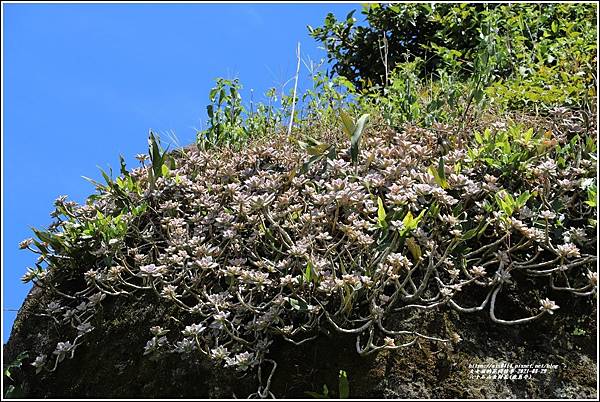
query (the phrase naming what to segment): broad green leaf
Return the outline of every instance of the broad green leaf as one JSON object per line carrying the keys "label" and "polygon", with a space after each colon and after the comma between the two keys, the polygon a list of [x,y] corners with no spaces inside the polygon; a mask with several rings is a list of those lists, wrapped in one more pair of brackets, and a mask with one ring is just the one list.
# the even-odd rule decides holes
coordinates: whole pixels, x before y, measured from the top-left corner
{"label": "broad green leaf", "polygon": [[437,172],[440,179],[443,185],[442,186],[443,188],[447,187],[447,182],[445,174],[445,169],[443,156],[442,158],[441,156],[439,160]]}
{"label": "broad green leaf", "polygon": [[308,261],[304,274],[304,282],[310,282],[314,278],[312,265],[311,261]]}
{"label": "broad green leaf", "polygon": [[415,229],[422,218],[427,211],[427,210],[423,209],[420,213],[413,221],[414,226],[413,229]]}
{"label": "broad green leaf", "polygon": [[412,255],[415,260],[415,261],[419,261],[421,259],[422,253],[420,246],[418,245],[413,237],[412,237],[408,239],[407,238],[406,243],[408,248]]}
{"label": "broad green leaf", "polygon": [[531,196],[532,195],[528,192],[530,191],[525,191],[525,192],[519,195],[516,200],[516,205],[518,208],[522,208],[526,203]]}
{"label": "broad green leaf", "polygon": [[[446,189],[449,187],[444,174],[444,178],[440,177],[439,170],[439,163],[437,170],[432,164],[428,169],[429,173],[434,177],[434,180],[441,188]],[[440,161],[443,167],[443,161],[442,163],[440,158]]]}
{"label": "broad green leaf", "polygon": [[408,230],[409,228],[412,224],[413,220],[413,216],[411,211],[408,211],[404,218],[402,222],[405,230]]}
{"label": "broad green leaf", "polygon": [[377,198],[378,206],[378,222],[379,226],[383,228],[387,227],[386,216],[386,212],[383,203],[382,199],[379,197]]}
{"label": "broad green leaf", "polygon": [[464,233],[462,237],[463,240],[468,240],[472,238],[477,235],[479,228],[473,228],[475,229],[471,229]]}
{"label": "broad green leaf", "polygon": [[308,309],[308,305],[307,304],[304,300],[300,299],[296,300],[298,299],[289,298],[290,305],[292,306],[292,309],[300,311],[305,311]]}
{"label": "broad green leaf", "polygon": [[352,119],[348,113],[343,110],[340,110],[340,115],[343,125],[344,132],[346,133],[349,138],[351,138],[353,134],[354,130],[354,124]]}

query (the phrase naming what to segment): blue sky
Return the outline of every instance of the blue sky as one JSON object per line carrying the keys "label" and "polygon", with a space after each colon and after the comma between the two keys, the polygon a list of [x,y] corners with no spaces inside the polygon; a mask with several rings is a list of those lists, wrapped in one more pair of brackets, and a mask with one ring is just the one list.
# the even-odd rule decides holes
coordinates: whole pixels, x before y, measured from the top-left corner
{"label": "blue sky", "polygon": [[[62,194],[82,203],[94,188],[80,176],[99,178],[97,166],[118,168],[118,155],[123,154],[131,167],[136,153],[146,152],[148,129],[154,129],[164,140],[172,130],[183,145],[194,141],[196,128],[203,128],[209,91],[217,77],[238,78],[244,86],[246,98],[251,87],[256,101],[269,87],[278,87],[294,75],[296,65],[295,50],[297,42],[301,42],[303,58],[322,59],[326,54],[307,33],[306,25],[320,26],[328,12],[332,12],[340,19],[360,4],[47,4],[5,4],[3,32],[3,140],[2,159],[3,187],[3,244],[2,263],[3,285],[3,342],[7,340],[17,312],[30,287],[20,283],[20,277],[35,261],[35,254],[18,250],[18,242],[32,235],[29,227],[43,227],[49,224],[53,200]],[[299,85],[309,83],[307,70],[303,67]]]}

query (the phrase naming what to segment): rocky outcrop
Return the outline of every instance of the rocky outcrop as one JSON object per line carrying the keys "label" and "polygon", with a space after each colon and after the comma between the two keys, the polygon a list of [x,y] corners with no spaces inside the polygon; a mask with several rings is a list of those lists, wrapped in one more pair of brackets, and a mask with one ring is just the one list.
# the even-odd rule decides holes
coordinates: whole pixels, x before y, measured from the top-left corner
{"label": "rocky outcrop", "polygon": [[[426,324],[432,331],[441,326],[449,326],[464,338],[458,344],[442,348],[431,342],[421,342],[409,348],[383,352],[362,358],[355,353],[354,339],[323,333],[315,341],[296,346],[279,340],[272,347],[271,358],[279,363],[273,379],[272,392],[277,398],[305,398],[307,391],[322,393],[326,383],[332,398],[337,396],[339,370],[346,370],[350,385],[350,396],[356,398],[597,398],[596,370],[596,310],[594,300],[572,298],[569,310],[586,313],[579,318],[570,317],[566,308],[562,314],[523,326],[499,326],[491,323],[486,315],[459,315],[450,310],[434,314],[421,314],[412,318],[415,328]],[[107,324],[96,332],[87,343],[79,348],[72,359],[65,359],[54,372],[37,373],[31,363],[36,354],[56,341],[55,329],[50,320],[35,315],[36,307],[47,301],[44,291],[33,290],[19,311],[9,340],[4,349],[4,362],[12,362],[23,350],[29,353],[21,368],[13,371],[14,383],[5,378],[5,392],[11,383],[26,398],[217,398],[244,397],[255,391],[257,384],[255,373],[249,372],[241,378],[238,372],[216,367],[205,361],[191,361],[173,353],[154,360],[143,355],[149,323],[159,322],[170,313],[163,305],[151,299],[135,300],[120,298],[104,305],[99,318]],[[550,365],[546,373],[531,374],[533,378],[512,380],[476,378],[471,371],[474,367],[498,367],[502,365]]]}

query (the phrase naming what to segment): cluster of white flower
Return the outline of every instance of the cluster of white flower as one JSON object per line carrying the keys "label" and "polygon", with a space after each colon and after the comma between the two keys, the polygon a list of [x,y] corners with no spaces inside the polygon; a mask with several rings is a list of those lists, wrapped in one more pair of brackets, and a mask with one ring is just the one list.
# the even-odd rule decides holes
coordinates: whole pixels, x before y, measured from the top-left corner
{"label": "cluster of white flower", "polygon": [[[242,153],[226,149],[215,152],[178,151],[172,154],[174,168],[149,185],[151,168],[140,155],[142,167],[130,173],[138,188],[126,189],[127,202],[145,206],[143,219],[122,211],[121,194],[107,189],[92,204],[65,207],[81,222],[67,231],[86,258],[70,255],[64,264],[73,264],[82,284],[73,297],[64,293],[61,286],[47,288],[56,293],[56,300],[44,307],[45,314],[77,331],[76,342],[60,342],[53,353],[58,362],[71,355],[85,335],[102,329],[89,321],[104,298],[148,292],[160,297],[160,301],[176,308],[180,315],[152,327],[143,354],[157,356],[163,353],[202,354],[227,367],[245,371],[263,363],[273,336],[280,336],[295,344],[316,338],[322,328],[357,336],[357,350],[361,355],[412,344],[419,338],[445,342],[460,342],[458,333],[436,334],[447,338],[432,337],[395,327],[403,324],[388,318],[401,309],[433,309],[446,305],[464,312],[489,308],[491,319],[501,323],[520,322],[499,319],[495,312],[496,294],[518,288],[521,277],[561,279],[564,272],[575,279],[568,288],[554,283],[553,288],[589,295],[596,290],[597,274],[585,270],[597,260],[589,251],[596,235],[580,222],[583,211],[550,205],[547,201],[584,192],[576,186],[564,186],[549,177],[564,177],[552,158],[541,158],[530,174],[516,178],[503,176],[476,160],[465,161],[465,149],[447,153],[442,165],[430,131],[407,126],[401,133],[382,128],[364,136],[361,162],[355,165],[343,153],[302,170],[303,153],[286,140],[274,145],[252,145]],[[115,217],[126,220],[127,234],[111,239],[86,229],[102,218],[104,225],[119,227]],[[24,279],[37,281],[42,287],[46,272],[61,276],[60,261],[53,260],[49,270],[30,269]],[[471,289],[483,287],[488,295],[477,309],[460,307],[473,304]],[[559,307],[547,299],[541,301],[541,313],[552,313]],[[508,191],[512,178],[527,187],[515,192]],[[47,366],[47,359],[43,354],[33,364],[37,370]],[[531,197],[518,206],[516,201],[526,189]],[[445,165],[444,179],[432,174]],[[95,264],[89,265],[89,255],[97,256]],[[21,248],[31,247],[32,241],[21,242]]]}

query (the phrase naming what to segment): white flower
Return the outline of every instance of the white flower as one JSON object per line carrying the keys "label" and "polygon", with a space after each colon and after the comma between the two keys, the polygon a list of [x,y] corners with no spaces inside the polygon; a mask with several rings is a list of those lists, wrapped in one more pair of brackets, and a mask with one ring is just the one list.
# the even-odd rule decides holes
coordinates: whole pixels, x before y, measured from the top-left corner
{"label": "white flower", "polygon": [[451,334],[450,339],[452,342],[453,343],[458,343],[463,340],[462,339],[458,333],[455,332]]}
{"label": "white flower", "polygon": [[91,269],[84,273],[84,277],[87,283],[92,283],[97,280],[100,279],[100,276],[97,270]]}
{"label": "white flower", "polygon": [[484,267],[482,266],[473,266],[470,270],[470,272],[473,276],[478,277],[482,277],[486,275],[486,271]]}
{"label": "white flower", "polygon": [[186,326],[186,327],[182,332],[184,336],[196,336],[203,332],[206,328],[206,327],[201,324],[191,324],[193,325]]}
{"label": "white flower", "polygon": [[177,288],[175,286],[171,285],[167,285],[162,289],[161,294],[162,296],[166,298],[175,298],[177,297],[177,293],[176,292]]}
{"label": "white flower", "polygon": [[188,338],[185,338],[181,341],[176,342],[175,351],[179,353],[190,353],[197,348],[195,342]]}
{"label": "white flower", "polygon": [[568,243],[561,245],[557,246],[557,249],[561,257],[580,257],[580,252],[577,246],[576,246],[572,243]]}
{"label": "white flower", "polygon": [[46,364],[47,356],[44,354],[40,354],[42,355],[37,356],[34,362],[30,364],[35,367],[36,367],[36,374],[37,374],[44,368],[42,367]]}
{"label": "white flower", "polygon": [[87,323],[83,323],[77,326],[78,334],[79,335],[85,334],[93,330],[94,328],[91,324],[86,322]]}
{"label": "white flower", "polygon": [[144,348],[144,355],[146,355],[154,352],[167,343],[167,338],[163,336],[159,338],[156,337],[156,336],[149,340]]}
{"label": "white flower", "polygon": [[499,270],[501,271],[497,271],[495,276],[497,280],[501,283],[512,283],[512,279],[510,273],[504,270]]}
{"label": "white flower", "polygon": [[401,268],[403,267],[409,270],[412,265],[412,264],[409,259],[405,256],[399,253],[391,253],[387,256],[386,261],[395,268]]}
{"label": "white flower", "polygon": [[221,311],[214,315],[213,314],[213,319],[217,322],[222,323],[226,322],[229,316],[230,316],[230,312]]}
{"label": "white flower", "polygon": [[348,285],[354,287],[361,283],[360,276],[356,275],[344,274],[342,277],[343,282]]}
{"label": "white flower", "polygon": [[243,352],[236,355],[232,358],[227,357],[225,358],[226,362],[226,366],[230,366],[235,367],[238,371],[244,371],[257,363],[253,353]]}
{"label": "white flower", "polygon": [[119,276],[120,274],[124,269],[124,267],[120,266],[114,266],[108,269],[107,279],[110,281],[115,281],[119,280]]}
{"label": "white flower", "polygon": [[550,300],[547,298],[539,301],[541,305],[539,309],[542,311],[545,311],[549,313],[549,314],[553,314],[553,310],[559,309],[559,306],[555,304],[555,302]]}
{"label": "white flower", "polygon": [[212,256],[207,256],[209,257],[204,257],[199,260],[195,261],[195,265],[199,267],[200,269],[205,270],[211,270],[217,268],[219,265],[215,262],[214,262]]}
{"label": "white flower", "polygon": [[388,347],[395,347],[395,341],[394,339],[389,337],[385,337],[384,340],[384,345]]}
{"label": "white flower", "polygon": [[542,219],[549,220],[553,219],[557,216],[556,215],[554,212],[547,210],[545,210],[540,212],[540,216]]}
{"label": "white flower", "polygon": [[588,271],[586,274],[586,276],[591,284],[595,287],[597,286],[597,282],[598,274],[597,272],[593,272],[588,270]]}
{"label": "white flower", "polygon": [[58,360],[59,362],[63,361],[66,356],[69,352],[72,352],[74,345],[73,345],[68,341],[66,342],[59,342],[56,347],[55,352],[54,350],[53,354],[57,355]]}
{"label": "white flower", "polygon": [[582,228],[571,228],[563,234],[563,238],[565,243],[577,242],[580,243],[584,242],[587,238],[587,236],[584,229]]}
{"label": "white flower", "polygon": [[298,277],[293,277],[289,274],[284,276],[280,279],[280,284],[283,286],[291,285],[295,285],[299,284],[299,280]]}
{"label": "white flower", "polygon": [[344,282],[336,278],[329,276],[319,282],[318,290],[323,292],[327,294],[327,295],[331,295],[334,291],[338,290],[343,283]]}
{"label": "white flower", "polygon": [[51,301],[47,306],[46,311],[51,314],[53,314],[59,312],[60,312],[61,308],[60,303],[58,303],[54,301]]}
{"label": "white flower", "polygon": [[440,215],[440,220],[441,220],[446,223],[450,226],[455,226],[459,224],[460,222],[460,220],[458,218],[451,215]]}
{"label": "white flower", "polygon": [[447,271],[451,277],[451,278],[456,279],[460,275],[460,271],[458,269],[454,268],[447,270]]}
{"label": "white flower", "polygon": [[148,264],[150,265],[145,265],[140,267],[140,272],[142,276],[147,277],[162,277],[165,272],[166,266],[157,266],[154,264]]}
{"label": "white flower", "polygon": [[21,277],[21,281],[24,283],[30,282],[32,280],[38,277],[38,271],[37,271],[30,267],[28,267],[26,273]]}
{"label": "white flower", "polygon": [[170,331],[168,330],[166,330],[159,326],[154,326],[150,328],[150,332],[154,335],[156,336],[160,336],[164,335]]}
{"label": "white flower", "polygon": [[404,224],[402,221],[398,220],[391,220],[390,223],[391,227],[397,230],[401,230],[404,228]]}
{"label": "white flower", "polygon": [[215,360],[219,361],[223,360],[229,356],[229,352],[228,349],[222,346],[218,346],[210,351],[210,357]]}
{"label": "white flower", "polygon": [[149,158],[150,157],[146,154],[137,154],[135,157],[138,161],[143,162]]}

